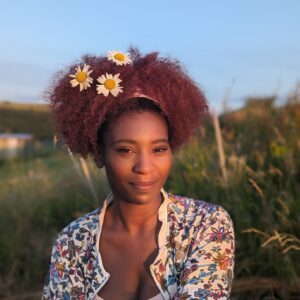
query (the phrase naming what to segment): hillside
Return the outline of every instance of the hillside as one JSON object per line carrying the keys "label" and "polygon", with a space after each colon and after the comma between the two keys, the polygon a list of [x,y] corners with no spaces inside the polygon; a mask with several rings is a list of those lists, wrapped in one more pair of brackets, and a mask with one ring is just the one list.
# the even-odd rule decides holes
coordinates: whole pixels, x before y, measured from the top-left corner
{"label": "hillside", "polygon": [[37,104],[25,103],[21,103],[9,101],[0,101],[0,109],[22,110],[32,111],[47,112],[49,111],[49,106],[45,104]]}
{"label": "hillside", "polygon": [[273,117],[278,114],[282,114],[286,113],[290,110],[294,110],[295,114],[299,114],[300,108],[300,103],[298,98],[296,101],[288,101],[282,106],[276,106],[275,104],[276,100],[276,96],[267,97],[255,98],[250,97],[246,99],[244,107],[240,109],[223,114],[220,118],[225,122],[243,123],[249,121],[249,119],[260,119],[264,120],[267,117],[271,116]]}
{"label": "hillside", "polygon": [[0,102],[0,133],[29,133],[33,134],[36,138],[43,139],[52,138],[54,133],[54,127],[51,121],[48,105],[42,104],[27,104],[4,101],[5,102]]}

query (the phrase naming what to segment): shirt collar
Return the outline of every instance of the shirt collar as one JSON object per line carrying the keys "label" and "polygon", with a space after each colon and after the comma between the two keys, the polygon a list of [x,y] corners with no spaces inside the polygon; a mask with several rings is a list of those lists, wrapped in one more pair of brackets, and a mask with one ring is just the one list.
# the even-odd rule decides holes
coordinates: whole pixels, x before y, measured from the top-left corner
{"label": "shirt collar", "polygon": [[[162,221],[162,225],[158,236],[158,242],[159,248],[163,247],[165,244],[167,237],[168,232],[167,215],[167,209],[169,201],[170,201],[167,193],[162,187],[160,191],[161,192],[163,199],[158,211],[158,218],[161,223]],[[99,222],[98,243],[99,241],[100,235],[101,233],[104,220],[104,218],[107,208],[113,201],[113,195],[111,191],[103,203],[103,205],[102,209],[99,215]],[[97,250],[99,250],[98,245],[97,246]]]}

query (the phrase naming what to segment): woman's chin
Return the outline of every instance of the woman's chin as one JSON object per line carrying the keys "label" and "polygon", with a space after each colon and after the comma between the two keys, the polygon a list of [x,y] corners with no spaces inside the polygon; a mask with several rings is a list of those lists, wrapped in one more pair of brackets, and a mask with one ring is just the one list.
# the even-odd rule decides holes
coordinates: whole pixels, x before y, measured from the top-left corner
{"label": "woman's chin", "polygon": [[[126,203],[139,204],[144,204],[158,200],[162,199],[161,198],[160,192],[161,188],[157,188],[139,187],[135,187],[131,186],[130,190],[126,191],[127,192],[117,193],[117,194],[113,192],[113,195],[116,195],[118,199],[118,200],[128,202]],[[117,196],[118,195],[118,194],[123,196]]]}

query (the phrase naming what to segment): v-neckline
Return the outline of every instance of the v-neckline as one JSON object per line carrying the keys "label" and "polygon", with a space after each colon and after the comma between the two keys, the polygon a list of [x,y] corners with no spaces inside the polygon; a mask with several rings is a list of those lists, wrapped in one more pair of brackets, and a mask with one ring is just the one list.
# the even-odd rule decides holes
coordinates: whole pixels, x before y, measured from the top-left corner
{"label": "v-neckline", "polygon": [[[160,292],[159,294],[147,300],[156,300],[156,296],[163,295],[162,289],[153,271],[155,267],[156,262],[163,256],[163,252],[166,250],[165,246],[167,242],[167,237],[169,233],[168,223],[167,216],[167,208],[169,201],[168,195],[162,187],[161,192],[163,200],[158,210],[158,220],[162,223],[158,235],[158,245],[159,249],[156,257],[150,266],[150,271],[152,278]],[[99,247],[102,230],[104,222],[105,214],[109,205],[111,205],[113,201],[113,195],[111,191],[103,203],[103,206],[99,215],[98,229],[96,246],[96,250],[98,258],[99,267],[105,279],[96,291],[96,296],[109,279],[111,274],[105,270]]]}

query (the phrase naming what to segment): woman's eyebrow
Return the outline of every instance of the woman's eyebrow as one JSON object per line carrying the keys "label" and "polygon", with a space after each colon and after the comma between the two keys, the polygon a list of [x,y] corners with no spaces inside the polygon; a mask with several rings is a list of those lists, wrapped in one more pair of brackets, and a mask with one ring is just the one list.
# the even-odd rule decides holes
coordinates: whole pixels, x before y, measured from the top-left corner
{"label": "woman's eyebrow", "polygon": [[[137,141],[136,140],[128,139],[118,139],[120,140],[116,140],[112,142],[113,145],[118,143],[122,143],[137,144]],[[163,139],[158,139],[151,141],[152,144],[163,143],[169,143],[169,140],[168,139],[162,138]]]}
{"label": "woman's eyebrow", "polygon": [[161,143],[169,143],[169,140],[164,138],[163,139],[159,139],[152,141],[152,144]]}

